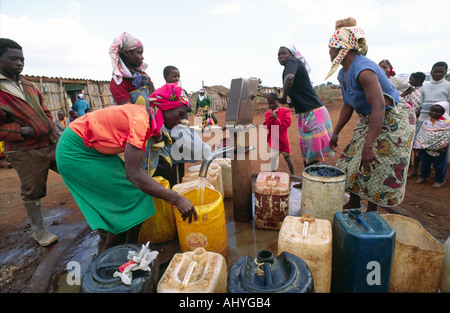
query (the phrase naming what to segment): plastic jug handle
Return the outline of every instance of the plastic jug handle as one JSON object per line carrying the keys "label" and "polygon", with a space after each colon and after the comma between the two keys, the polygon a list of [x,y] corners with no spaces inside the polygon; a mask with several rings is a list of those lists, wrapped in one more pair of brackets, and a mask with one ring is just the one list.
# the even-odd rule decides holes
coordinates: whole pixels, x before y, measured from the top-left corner
{"label": "plastic jug handle", "polygon": [[363,217],[364,216],[360,215],[357,217],[357,221],[362,224],[363,224],[366,229],[371,232],[375,231],[373,229],[367,222]]}
{"label": "plastic jug handle", "polygon": [[302,232],[302,239],[305,239],[307,237],[308,231],[309,222],[305,221],[304,224]]}
{"label": "plastic jug handle", "polygon": [[273,284],[273,282],[271,270],[271,264],[269,262],[265,262],[264,265],[264,270],[266,286],[272,286]]}
{"label": "plastic jug handle", "polygon": [[190,265],[183,280],[182,285],[183,288],[187,287],[187,284],[188,286],[192,274],[197,264],[197,262],[193,261]]}

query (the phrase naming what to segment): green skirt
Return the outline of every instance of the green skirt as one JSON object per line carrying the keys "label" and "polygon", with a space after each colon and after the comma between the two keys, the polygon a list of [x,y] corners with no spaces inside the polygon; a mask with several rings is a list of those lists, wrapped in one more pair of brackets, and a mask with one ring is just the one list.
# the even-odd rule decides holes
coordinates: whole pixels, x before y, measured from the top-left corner
{"label": "green skirt", "polygon": [[348,191],[358,195],[363,199],[381,206],[389,207],[398,205],[403,201],[408,169],[415,131],[416,118],[414,113],[410,106],[403,103],[398,103],[396,107],[386,112],[381,131],[374,143],[374,148],[377,158],[380,163],[375,165],[375,169],[365,173],[362,167],[361,154],[369,128],[369,120],[370,116],[361,116],[349,145],[345,148],[337,162],[336,166],[344,171],[347,175],[346,187]]}
{"label": "green skirt", "polygon": [[117,155],[107,155],[100,153],[94,149],[86,147],[82,139],[68,127],[63,133],[59,140],[56,151],[57,167],[64,181],[86,219],[92,229],[102,229],[115,234],[126,231],[151,217],[155,212],[153,198],[137,188],[126,178],[124,161]]}

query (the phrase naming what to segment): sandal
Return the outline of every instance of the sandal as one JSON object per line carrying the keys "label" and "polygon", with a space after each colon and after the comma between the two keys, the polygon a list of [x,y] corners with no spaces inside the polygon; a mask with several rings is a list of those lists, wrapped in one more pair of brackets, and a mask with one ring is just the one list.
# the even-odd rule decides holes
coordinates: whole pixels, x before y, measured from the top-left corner
{"label": "sandal", "polygon": [[420,178],[414,183],[418,184],[422,184],[426,182],[426,179],[424,178]]}
{"label": "sandal", "polygon": [[431,187],[436,189],[441,188],[444,184],[446,182],[441,183],[437,182],[435,182]]}

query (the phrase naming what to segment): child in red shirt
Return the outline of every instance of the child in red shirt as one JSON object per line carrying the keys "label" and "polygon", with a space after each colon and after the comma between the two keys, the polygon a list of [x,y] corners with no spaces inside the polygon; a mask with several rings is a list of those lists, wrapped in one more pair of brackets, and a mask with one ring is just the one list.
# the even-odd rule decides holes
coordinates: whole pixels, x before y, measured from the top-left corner
{"label": "child in red shirt", "polygon": [[[278,158],[279,154],[283,155],[288,165],[291,175],[294,175],[294,167],[290,153],[290,143],[288,135],[288,129],[291,124],[292,118],[290,109],[284,107],[280,107],[278,100],[278,95],[274,92],[269,94],[268,104],[270,109],[265,114],[265,119],[264,124],[268,131],[267,140],[272,152],[277,155],[275,160],[278,164]],[[279,134],[278,138],[272,138],[272,126],[279,126]],[[276,166],[272,163],[271,169],[275,170]],[[274,161],[273,156],[271,161]]]}

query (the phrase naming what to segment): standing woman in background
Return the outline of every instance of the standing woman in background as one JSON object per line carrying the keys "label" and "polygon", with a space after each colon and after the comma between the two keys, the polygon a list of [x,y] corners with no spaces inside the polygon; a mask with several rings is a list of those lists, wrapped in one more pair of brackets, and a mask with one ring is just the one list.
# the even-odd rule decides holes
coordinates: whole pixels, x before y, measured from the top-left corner
{"label": "standing woman in background", "polygon": [[339,119],[335,127],[330,143],[331,147],[336,150],[339,133],[347,123],[355,110],[361,118],[354,131],[352,138],[335,165],[347,174],[346,187],[350,194],[350,201],[342,208],[347,209],[360,207],[360,197],[368,201],[367,211],[376,211],[377,205],[386,207],[399,205],[403,201],[406,182],[406,177],[414,136],[416,118],[411,106],[400,100],[400,95],[381,68],[373,61],[365,57],[367,50],[364,30],[356,26],[356,21],[352,18],[336,21],[336,29],[329,42],[329,51],[332,62],[332,66],[325,79],[331,76],[342,65],[338,75],[344,102]]}
{"label": "standing woman in background", "polygon": [[110,90],[114,99],[118,105],[128,103],[140,104],[143,105],[147,102],[150,95],[154,90],[154,86],[149,76],[145,71],[148,65],[143,62],[144,58],[143,56],[144,48],[142,42],[128,33],[125,32],[114,39],[109,51],[113,69],[112,78],[110,85]]}
{"label": "standing woman in background", "polygon": [[284,66],[283,76],[283,93],[281,97],[281,102],[287,103],[287,97],[289,96],[292,104],[298,116],[299,145],[302,152],[304,165],[306,166],[321,162],[325,162],[325,157],[329,157],[335,155],[329,146],[329,142],[332,131],[332,123],[328,112],[316,93],[313,88],[308,74],[309,70],[306,62],[299,52],[292,44],[288,46],[280,46],[278,54],[278,60],[280,65]]}
{"label": "standing woman in background", "polygon": [[[149,98],[154,90],[153,82],[145,71],[148,66],[144,61],[143,53],[144,49],[142,42],[138,39],[125,32],[114,39],[109,51],[113,69],[112,78],[110,85],[110,89],[113,97],[118,105],[129,103],[149,106]],[[168,180],[172,187],[174,183],[174,179],[172,173],[172,164],[168,147],[173,144],[168,131],[163,125],[159,137],[152,136],[147,143],[144,158],[142,165],[147,171],[150,176],[161,176]]]}
{"label": "standing woman in background", "polygon": [[[416,115],[417,120],[420,114],[421,108],[421,90],[426,77],[426,75],[422,72],[415,72],[410,75],[409,82],[410,85],[413,86],[413,90],[405,95],[403,97],[406,102],[411,105]],[[408,178],[414,177],[419,175],[420,157],[420,151],[416,149],[413,149],[413,170],[408,174]],[[420,129],[419,121],[416,121],[416,128],[415,139]]]}
{"label": "standing woman in background", "polygon": [[208,124],[209,113],[210,111],[212,102],[208,94],[207,95],[205,91],[203,88],[199,90],[199,93],[197,97],[195,114],[199,113],[202,118],[202,132]]}

